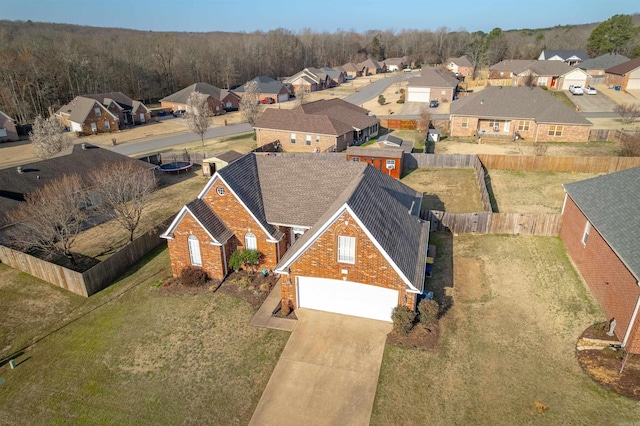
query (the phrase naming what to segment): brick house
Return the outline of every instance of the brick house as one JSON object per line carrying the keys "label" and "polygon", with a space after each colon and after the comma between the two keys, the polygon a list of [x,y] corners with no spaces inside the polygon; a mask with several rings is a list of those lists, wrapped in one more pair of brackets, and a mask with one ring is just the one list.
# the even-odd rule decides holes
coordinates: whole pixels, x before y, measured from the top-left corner
{"label": "brick house", "polygon": [[340,99],[321,100],[301,105],[290,110],[271,108],[266,109],[254,125],[256,133],[257,146],[260,147],[278,141],[283,151],[290,152],[341,152],[356,141],[363,141],[378,134],[379,128],[379,120],[374,116],[369,116],[367,110]]}
{"label": "brick house", "polygon": [[290,77],[286,78],[283,82],[293,88],[294,91],[301,88],[306,92],[311,92],[323,90],[334,86],[331,79],[327,73],[316,68],[308,67]]}
{"label": "brick house", "polygon": [[555,99],[552,95],[537,87],[488,87],[483,90],[461,99],[451,105],[451,136],[462,137],[513,138],[516,131],[524,141],[537,142],[587,142],[592,124],[573,110]]}
{"label": "brick house", "polygon": [[213,278],[222,280],[229,273],[228,260],[235,249],[257,249],[261,254],[260,267],[281,274],[281,296],[283,304],[389,321],[393,307],[403,305],[415,310],[417,297],[424,289],[429,231],[429,224],[418,217],[423,195],[365,163],[277,155],[261,155],[250,153],[215,173],[195,200],[184,206],[163,236],[168,242],[173,274],[178,276],[183,268],[192,265],[202,268]]}
{"label": "brick house", "polygon": [[408,62],[406,57],[395,57],[391,58],[384,59],[384,64],[387,71],[391,72],[398,71],[402,70],[407,67],[407,62]]}
{"label": "brick house", "polygon": [[[119,130],[120,126],[120,119],[117,112],[113,112],[99,101],[88,97],[78,96],[70,102],[59,109],[55,114],[58,121],[72,132],[81,135],[88,135],[98,133],[107,133]],[[110,106],[114,109],[114,107],[110,102]]]}
{"label": "brick house", "polygon": [[622,90],[640,90],[640,58],[636,58],[612,67],[605,70],[605,83],[614,86],[620,86]]}
{"label": "brick house", "polygon": [[287,85],[282,82],[267,76],[258,76],[243,85],[233,89],[233,92],[240,97],[244,96],[246,85],[253,80],[258,84],[259,100],[261,101],[267,98],[273,98],[277,103],[289,101],[291,93]]}
{"label": "brick house", "polygon": [[365,67],[363,66],[359,66],[353,63],[350,62],[338,67],[335,69],[342,70],[347,74],[345,75],[351,79],[352,79],[363,76],[365,71]]}
{"label": "brick house", "polygon": [[363,70],[363,75],[365,76],[378,74],[387,72],[385,63],[381,63],[376,60],[372,59],[373,58],[369,58],[362,62],[357,64],[358,68]]}
{"label": "brick house", "polygon": [[589,59],[589,56],[585,50],[557,50],[547,49],[543,50],[539,56],[538,60],[543,61],[556,61],[565,63],[570,66],[574,66],[580,63]]}
{"label": "brick house", "polygon": [[454,100],[456,95],[456,90],[459,84],[459,80],[440,69],[431,67],[424,67],[421,72],[421,76],[408,79],[407,98],[407,102],[423,102],[427,103],[434,99],[442,102],[446,102]]}
{"label": "brick house", "polygon": [[15,121],[6,114],[0,110],[0,142],[5,142],[18,141],[19,137],[15,123]]}
{"label": "brick house", "polygon": [[208,95],[207,101],[212,115],[218,115],[223,114],[228,110],[238,109],[240,97],[236,94],[228,90],[218,88],[207,83],[200,82],[191,85],[160,100],[162,108],[168,109],[173,112],[182,110],[187,111],[187,101],[189,97],[193,92],[197,92]]}
{"label": "brick house", "polygon": [[84,95],[84,97],[94,99],[101,103],[111,112],[118,117],[121,125],[129,125],[133,124],[138,125],[148,123],[151,118],[150,110],[140,101],[133,100],[121,92],[110,92],[103,93]]}
{"label": "brick house", "polygon": [[580,63],[575,67],[582,69],[590,75],[590,85],[599,84],[605,84],[605,70],[629,61],[629,58],[619,54],[613,53],[607,53],[595,58],[589,59]]}
{"label": "brick house", "polygon": [[468,77],[472,76],[474,68],[472,63],[465,56],[457,58],[450,58],[446,61],[445,66],[447,69],[454,73],[458,73],[463,76]]}
{"label": "brick house", "polygon": [[585,71],[579,68],[570,66],[564,62],[555,60],[504,60],[494,65],[489,68],[489,83],[493,85],[504,85],[504,80],[511,80],[509,85],[516,86],[532,86],[545,87],[552,90],[568,90],[570,85],[580,85],[584,87],[589,84],[590,78],[589,74]]}
{"label": "brick house", "polygon": [[600,305],[609,321],[616,320],[614,333],[628,352],[636,354],[640,353],[640,239],[637,223],[637,213],[640,209],[639,185],[640,181],[640,167],[618,172],[564,185],[566,194],[562,215],[562,225],[560,236],[570,256],[593,296]]}

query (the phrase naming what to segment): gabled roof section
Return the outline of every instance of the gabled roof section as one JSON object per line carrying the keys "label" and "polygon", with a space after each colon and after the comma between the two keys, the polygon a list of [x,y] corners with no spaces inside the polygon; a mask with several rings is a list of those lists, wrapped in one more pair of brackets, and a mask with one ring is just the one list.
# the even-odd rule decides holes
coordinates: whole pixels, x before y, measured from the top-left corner
{"label": "gabled roof section", "polygon": [[[532,64],[528,68],[534,73],[539,76],[561,76],[568,73],[576,70],[578,68],[570,66],[564,62],[560,61],[532,61]],[[583,70],[578,70],[581,72],[587,75]]]}
{"label": "gabled roof section", "polygon": [[383,61],[385,65],[390,66],[390,65],[394,65],[399,67],[405,65],[406,63],[406,58],[396,57],[392,57],[394,58],[388,58]]}
{"label": "gabled roof section", "polygon": [[233,92],[242,93],[246,92],[246,85],[250,82],[256,81],[258,85],[258,91],[262,94],[277,94],[283,89],[284,83],[267,76],[258,76],[241,86],[233,90]]}
{"label": "gabled roof section", "polygon": [[466,67],[473,67],[472,63],[465,57],[467,56],[460,56],[462,57],[454,58],[450,58],[446,61],[448,62],[452,62],[459,66]]}
{"label": "gabled roof section", "polygon": [[583,61],[589,59],[589,56],[585,50],[557,50],[547,49],[542,51],[540,55],[539,59],[543,60],[547,60],[552,57],[557,56],[563,59],[563,60],[567,60],[574,57],[579,59]]}
{"label": "gabled roof section", "polygon": [[230,163],[240,158],[246,154],[244,154],[240,153],[233,150],[229,150],[217,154],[210,157],[210,159],[218,159],[223,161],[227,163]]}
{"label": "gabled roof section", "polygon": [[343,166],[349,167],[358,172],[335,200],[323,213],[314,226],[297,240],[281,260],[276,269],[284,268],[305,250],[309,244],[322,233],[341,212],[347,210],[353,215],[391,263],[399,274],[404,277],[407,287],[414,291],[422,292],[424,288],[424,278],[428,241],[429,223],[418,218],[423,195],[367,164],[344,162]]}
{"label": "gabled roof section", "polygon": [[462,98],[451,104],[451,116],[471,116],[483,118],[516,119],[532,119],[539,123],[567,124],[576,125],[591,125],[593,124],[570,108],[556,100],[553,96],[547,93],[543,89],[536,87],[501,87],[491,86],[469,96]]}
{"label": "gabled roof section", "polygon": [[199,82],[191,85],[164,98],[159,101],[180,103],[181,104],[186,104],[191,93],[196,92],[209,95],[215,99],[220,101],[227,95],[228,91],[203,82]]}
{"label": "gabled roof section", "polygon": [[352,155],[365,157],[369,157],[390,158],[398,159],[402,158],[404,151],[401,147],[383,146],[379,146],[377,147],[366,147],[354,146],[348,147],[346,151],[347,155]]}
{"label": "gabled roof section", "polygon": [[103,104],[107,106],[107,100],[113,100],[122,107],[126,109],[131,109],[134,101],[123,93],[121,92],[105,92],[107,93],[102,93],[85,95],[83,96],[94,99]]}
{"label": "gabled roof section", "polygon": [[368,115],[368,110],[359,107],[343,100],[334,98],[330,100],[321,100],[301,105],[291,110],[309,115],[325,116],[344,123],[358,130],[368,128],[379,122],[376,117]]}
{"label": "gabled roof section", "polygon": [[371,58],[369,58],[364,61],[356,65],[361,68],[378,69],[383,69],[383,66],[377,61]]}
{"label": "gabled roof section", "polygon": [[605,175],[582,181],[563,185],[566,192],[618,256],[636,278],[640,281],[640,226],[638,226],[638,212],[640,212],[640,166],[630,169]]}
{"label": "gabled roof section", "polygon": [[329,135],[336,136],[340,136],[353,130],[353,126],[325,115],[305,114],[298,111],[271,108],[267,108],[255,123],[254,128],[259,129],[268,129]]}
{"label": "gabled roof section", "polygon": [[342,69],[347,72],[362,72],[364,68],[364,66],[360,66],[355,64],[351,62],[350,62],[336,68]]}
{"label": "gabled roof section", "polygon": [[605,70],[606,73],[621,75],[625,75],[630,72],[636,69],[640,68],[640,57],[633,59],[628,61],[612,67]]}
{"label": "gabled roof section", "polygon": [[0,111],[0,127],[5,125],[3,124],[7,122],[9,122],[8,121],[13,123],[15,121],[5,113],[2,111]]}
{"label": "gabled roof section", "polygon": [[584,70],[604,70],[621,64],[629,61],[629,58],[619,54],[609,53],[590,59],[586,60],[575,66]]}
{"label": "gabled roof section", "polygon": [[452,76],[437,68],[423,68],[420,77],[409,78],[408,83],[409,87],[421,87],[454,88],[458,86],[459,80]]}
{"label": "gabled roof section", "polygon": [[57,112],[57,114],[64,114],[69,116],[68,119],[73,122],[79,123],[83,123],[93,108],[97,107],[114,118],[118,118],[105,107],[101,102],[94,99],[81,96],[78,96],[67,104],[61,107]]}
{"label": "gabled roof section", "polygon": [[507,71],[515,74],[519,74],[529,68],[533,64],[533,60],[511,60],[504,60],[496,64],[492,65],[489,69],[491,71]]}
{"label": "gabled roof section", "polygon": [[202,199],[196,199],[185,206],[192,214],[215,241],[222,244],[226,243],[233,233],[211,209]]}

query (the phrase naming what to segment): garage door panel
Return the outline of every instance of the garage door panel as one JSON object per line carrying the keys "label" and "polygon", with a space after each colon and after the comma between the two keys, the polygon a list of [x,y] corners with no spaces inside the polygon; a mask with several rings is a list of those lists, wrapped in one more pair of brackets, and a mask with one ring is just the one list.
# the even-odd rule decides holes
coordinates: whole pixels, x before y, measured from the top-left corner
{"label": "garage door panel", "polygon": [[430,88],[410,88],[408,92],[408,102],[430,102]]}
{"label": "garage door panel", "polygon": [[569,86],[572,85],[579,85],[583,87],[584,87],[586,79],[570,79],[568,80],[564,80],[562,88],[562,90],[569,90]]}
{"label": "garage door panel", "polygon": [[636,89],[640,89],[640,78],[631,78],[633,79],[629,79],[627,85],[627,89],[631,89],[635,90]]}
{"label": "garage door panel", "polygon": [[289,100],[289,98],[287,94],[280,94],[282,95],[278,95],[278,102],[285,102]]}
{"label": "garage door panel", "polygon": [[391,321],[391,312],[398,303],[398,291],[354,282],[308,277],[297,277],[297,286],[298,307],[318,310],[385,321]]}

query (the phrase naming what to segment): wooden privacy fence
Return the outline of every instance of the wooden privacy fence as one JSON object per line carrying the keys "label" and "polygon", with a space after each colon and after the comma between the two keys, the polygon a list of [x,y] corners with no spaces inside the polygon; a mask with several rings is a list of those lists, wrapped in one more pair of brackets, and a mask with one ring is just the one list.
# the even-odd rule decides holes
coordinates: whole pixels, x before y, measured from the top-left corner
{"label": "wooden privacy fence", "polygon": [[432,210],[427,212],[425,219],[430,221],[431,231],[448,231],[456,233],[501,234],[547,236],[559,236],[562,216],[558,214],[532,214],[483,212],[462,214],[455,214]]}
{"label": "wooden privacy fence", "polygon": [[416,130],[417,126],[417,121],[414,119],[392,119],[380,118],[380,125],[388,129],[403,130]]}
{"label": "wooden privacy fence", "polygon": [[486,169],[514,170],[529,171],[573,172],[590,173],[610,173],[640,166],[640,157],[560,157],[542,156],[508,155],[478,154],[480,160]]}
{"label": "wooden privacy fence", "polygon": [[113,255],[102,262],[83,272],[79,272],[63,267],[16,250],[0,245],[0,262],[27,273],[55,285],[83,296],[87,297],[107,287],[132,266],[139,261],[149,252],[163,242],[160,235],[169,225],[173,219],[173,216],[125,246]]}

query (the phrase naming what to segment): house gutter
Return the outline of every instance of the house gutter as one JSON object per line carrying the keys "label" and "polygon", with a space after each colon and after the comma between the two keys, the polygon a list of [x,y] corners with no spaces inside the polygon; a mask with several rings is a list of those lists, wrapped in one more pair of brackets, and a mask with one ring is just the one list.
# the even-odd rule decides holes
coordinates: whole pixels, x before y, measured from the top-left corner
{"label": "house gutter", "polygon": [[[637,317],[638,312],[640,308],[640,297],[639,295],[636,305],[631,319],[626,332],[622,343],[622,347],[625,347],[626,345],[632,329]],[[638,282],[638,285],[640,285],[640,282]]]}

